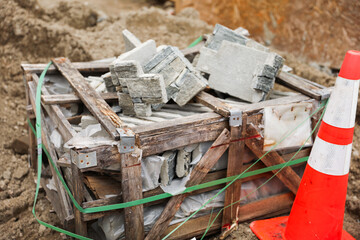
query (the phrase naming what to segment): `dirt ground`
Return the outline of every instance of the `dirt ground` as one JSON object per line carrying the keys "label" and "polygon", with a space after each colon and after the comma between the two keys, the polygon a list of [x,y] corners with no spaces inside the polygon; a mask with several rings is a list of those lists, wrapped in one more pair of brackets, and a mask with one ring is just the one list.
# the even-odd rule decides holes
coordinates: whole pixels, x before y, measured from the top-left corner
{"label": "dirt ground", "polygon": [[[186,11],[175,16],[171,15],[172,8],[168,8],[168,3],[151,7],[152,3],[144,0],[133,1],[129,0],[90,0],[85,3],[60,0],[55,1],[45,0],[0,0],[0,113],[0,166],[0,239],[62,239],[61,235],[38,224],[31,213],[35,189],[35,175],[28,167],[28,154],[18,149],[14,152],[13,140],[27,137],[26,104],[22,73],[20,66],[21,62],[36,63],[44,63],[49,61],[51,57],[65,56],[74,61],[86,61],[117,56],[123,51],[123,45],[121,31],[126,28],[130,30],[143,41],[152,38],[159,44],[169,44],[184,48],[202,34],[211,32],[213,27],[198,19],[198,13],[191,11]],[[360,240],[360,203],[359,199],[360,187],[360,140],[359,116],[358,116],[355,133],[352,162],[351,166],[344,224],[344,228],[356,238]],[[334,77],[329,75],[325,72],[301,62],[289,53],[282,53],[286,58],[286,64],[294,68],[295,73],[328,86],[334,84]],[[46,198],[45,193],[41,190],[36,210],[39,218],[44,221],[59,226],[59,221]],[[246,223],[240,225],[239,230],[231,235],[228,239],[256,239]]]}

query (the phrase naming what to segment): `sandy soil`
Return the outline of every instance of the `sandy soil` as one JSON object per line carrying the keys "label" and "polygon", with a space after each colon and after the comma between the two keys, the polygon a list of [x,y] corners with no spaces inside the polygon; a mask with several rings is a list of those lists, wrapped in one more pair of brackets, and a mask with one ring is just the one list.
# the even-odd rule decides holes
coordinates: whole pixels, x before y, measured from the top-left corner
{"label": "sandy soil", "polygon": [[[123,49],[121,31],[127,28],[138,36],[142,40],[153,39],[159,44],[171,44],[181,48],[185,47],[200,35],[212,31],[212,27],[196,18],[197,14],[188,14],[173,16],[158,8],[147,8],[150,3],[141,0],[133,1],[108,0],[104,1],[94,0],[87,1],[87,4],[71,1],[61,1],[39,0],[39,4],[34,0],[0,0],[0,113],[0,165],[0,225],[0,239],[61,239],[61,235],[38,224],[32,215],[31,211],[35,189],[34,174],[28,167],[28,155],[15,153],[11,146],[14,139],[27,136],[26,111],[25,94],[20,66],[20,62],[39,63],[48,62],[51,57],[65,56],[74,61],[86,61],[110,57],[119,55]],[[358,198],[360,191],[360,155],[358,151],[359,147],[360,129],[358,123],[355,130],[355,139],[346,207],[345,228],[356,238],[360,239],[360,202]],[[293,67],[296,73],[312,80],[327,85],[333,85],[334,78],[325,73],[297,61],[295,57],[288,54],[283,54],[287,60],[287,64]],[[52,224],[59,226],[57,218],[43,191],[41,191],[36,210],[40,219]],[[249,230],[247,224],[242,224],[237,232],[233,233],[228,239],[256,239]]]}

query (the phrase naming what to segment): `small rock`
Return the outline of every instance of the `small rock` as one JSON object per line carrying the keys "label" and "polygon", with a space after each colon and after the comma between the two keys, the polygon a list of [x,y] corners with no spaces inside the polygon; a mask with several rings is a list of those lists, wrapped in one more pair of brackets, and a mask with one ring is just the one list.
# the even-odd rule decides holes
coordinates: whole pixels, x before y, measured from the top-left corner
{"label": "small rock", "polygon": [[46,229],[46,227],[44,225],[40,225],[39,228],[39,233],[43,233]]}
{"label": "small rock", "polygon": [[14,171],[14,175],[13,175],[15,179],[20,180],[26,176],[28,174],[29,170],[29,169],[24,167],[20,167],[18,168]]}
{"label": "small rock", "polygon": [[6,185],[7,185],[3,179],[1,182],[0,180],[0,190],[4,191],[5,189],[6,191]]}
{"label": "small rock", "polygon": [[8,170],[7,170],[3,172],[3,179],[8,180],[12,179],[11,178],[11,172]]}
{"label": "small rock", "polygon": [[15,153],[22,154],[26,154],[28,153],[29,145],[29,137],[27,136],[21,136],[23,137],[16,138],[12,143],[11,147]]}

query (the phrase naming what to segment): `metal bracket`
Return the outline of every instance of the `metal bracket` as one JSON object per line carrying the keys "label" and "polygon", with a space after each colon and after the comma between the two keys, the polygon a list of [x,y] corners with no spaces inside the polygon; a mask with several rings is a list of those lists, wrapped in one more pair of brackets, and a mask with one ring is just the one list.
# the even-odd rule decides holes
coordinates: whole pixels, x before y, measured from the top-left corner
{"label": "metal bracket", "polygon": [[82,169],[97,166],[97,164],[96,151],[91,152],[87,153],[77,153],[76,151],[72,150],[71,151],[71,161],[80,169]]}
{"label": "metal bracket", "polygon": [[237,127],[242,125],[242,116],[243,112],[239,110],[235,109],[231,109],[230,112],[229,121],[229,125],[232,127]]}
{"label": "metal bracket", "polygon": [[126,153],[133,152],[135,149],[135,134],[130,130],[123,129],[119,128],[117,128],[117,131],[120,135],[120,142],[118,145],[118,149],[120,153]]}

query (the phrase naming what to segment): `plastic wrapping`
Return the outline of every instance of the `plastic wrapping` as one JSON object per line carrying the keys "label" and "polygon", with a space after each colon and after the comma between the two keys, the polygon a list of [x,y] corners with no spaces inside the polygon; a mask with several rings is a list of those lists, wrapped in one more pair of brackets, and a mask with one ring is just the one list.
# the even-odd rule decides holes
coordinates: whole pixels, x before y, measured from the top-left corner
{"label": "plastic wrapping", "polygon": [[143,191],[146,191],[154,189],[160,185],[160,182],[159,182],[161,167],[163,163],[165,158],[160,156],[157,156],[153,155],[155,156],[151,156],[144,158],[146,159],[142,159],[141,167],[141,171],[142,183]]}
{"label": "plastic wrapping", "polygon": [[[313,106],[312,103],[297,103],[291,104],[264,108],[264,151],[267,151],[277,143],[279,144],[275,149],[287,148],[300,146],[305,143],[305,146],[308,146],[312,144],[312,140],[311,138],[306,142],[305,142],[308,137],[311,133],[311,120],[309,117],[309,115]],[[298,126],[302,121],[307,121],[295,130],[295,132],[288,137],[282,142],[279,143],[282,138],[284,138],[287,134]]]}
{"label": "plastic wrapping", "polygon": [[[192,153],[192,160],[191,165],[196,165],[211,146],[213,142],[211,141],[207,142],[203,142],[199,144],[198,145],[194,150]],[[227,168],[228,158],[228,151],[226,151],[220,158],[210,171],[222,170]]]}

